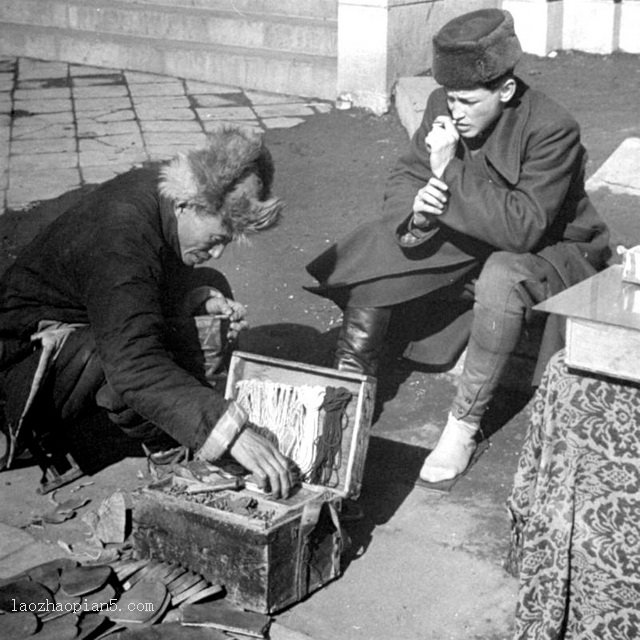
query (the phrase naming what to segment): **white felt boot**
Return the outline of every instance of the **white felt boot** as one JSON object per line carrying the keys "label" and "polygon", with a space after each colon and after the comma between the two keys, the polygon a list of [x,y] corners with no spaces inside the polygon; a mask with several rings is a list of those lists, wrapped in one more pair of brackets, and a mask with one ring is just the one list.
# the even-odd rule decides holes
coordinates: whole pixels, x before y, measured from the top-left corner
{"label": "white felt boot", "polygon": [[448,480],[456,477],[466,469],[476,448],[475,435],[477,431],[477,427],[456,418],[451,414],[449,414],[447,423],[436,446],[426,459],[420,472],[420,478],[424,481],[432,483]]}

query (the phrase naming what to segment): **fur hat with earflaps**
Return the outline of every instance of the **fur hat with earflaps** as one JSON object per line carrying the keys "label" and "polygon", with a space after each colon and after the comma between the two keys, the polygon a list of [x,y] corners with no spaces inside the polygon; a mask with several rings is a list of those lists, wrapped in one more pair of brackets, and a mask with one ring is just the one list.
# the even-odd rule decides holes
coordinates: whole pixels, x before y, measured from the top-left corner
{"label": "fur hat with earflaps", "polygon": [[468,89],[483,85],[503,75],[514,68],[522,54],[521,45],[515,33],[513,18],[508,11],[496,9],[482,9],[458,16],[443,26],[433,39],[433,59],[432,70],[433,76],[439,84],[449,89]]}
{"label": "fur hat with earflaps", "polygon": [[274,167],[270,153],[264,144],[262,132],[250,128],[232,125],[223,125],[210,133],[203,148],[176,155],[161,171],[159,189],[161,194],[181,207],[192,208],[202,213],[219,216],[233,237],[237,239],[273,226],[279,221],[282,205],[279,199],[271,197],[270,192],[274,174]]}

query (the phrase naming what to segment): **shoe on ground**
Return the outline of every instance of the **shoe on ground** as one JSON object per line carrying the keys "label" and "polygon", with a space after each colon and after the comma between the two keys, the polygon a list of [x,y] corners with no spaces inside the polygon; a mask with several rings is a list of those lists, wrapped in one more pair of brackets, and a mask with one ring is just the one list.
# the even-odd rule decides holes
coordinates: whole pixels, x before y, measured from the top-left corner
{"label": "shoe on ground", "polygon": [[436,483],[455,478],[466,470],[475,451],[477,446],[475,437],[478,427],[458,419],[449,413],[447,423],[436,446],[426,459],[420,472],[420,479],[429,483]]}

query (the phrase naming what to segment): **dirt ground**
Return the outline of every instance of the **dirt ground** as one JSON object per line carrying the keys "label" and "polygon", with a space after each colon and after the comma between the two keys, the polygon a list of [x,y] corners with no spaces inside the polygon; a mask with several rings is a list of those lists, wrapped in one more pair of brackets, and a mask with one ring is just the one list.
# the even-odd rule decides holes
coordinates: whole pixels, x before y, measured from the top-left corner
{"label": "dirt ground", "polygon": [[[526,426],[527,390],[507,390],[493,407],[496,425],[507,425],[492,437],[493,446],[444,503],[410,493],[426,449],[433,445],[443,424],[454,387],[453,376],[412,371],[410,367],[394,361],[381,372],[379,400],[361,502],[367,517],[349,530],[355,543],[345,578],[337,589],[338,598],[348,597],[344,590],[356,586],[348,605],[327,621],[324,612],[336,598],[329,589],[284,616],[292,626],[315,634],[314,619],[325,631],[316,637],[410,640],[414,638],[492,639],[507,638],[514,589],[499,602],[505,582],[492,582],[491,571],[499,572],[508,544],[508,523],[504,507]],[[394,111],[380,118],[358,110],[335,111],[293,128],[269,131],[266,136],[276,163],[275,192],[287,202],[283,225],[256,238],[250,246],[232,246],[217,264],[231,282],[236,298],[248,306],[251,328],[242,339],[242,349],[314,364],[329,364],[341,313],[330,303],[301,288],[312,283],[303,266],[341,235],[379,212],[385,178],[408,139]],[[584,144],[590,152],[587,175],[591,175],[626,137],[640,136],[640,57],[622,54],[605,56],[566,52],[551,58],[526,56],[518,71],[526,82],[546,92],[572,112],[582,126]],[[426,564],[442,574],[428,589],[444,605],[430,609],[430,625],[448,632],[421,632],[405,621],[411,610],[425,606],[416,592],[401,607],[392,602],[397,584],[376,584],[382,572],[422,588],[421,575],[412,573],[412,559],[421,554],[425,536],[446,541],[446,553]],[[5,269],[23,244],[47,221],[36,210],[0,215],[0,271]],[[362,595],[387,590],[376,617],[389,616],[388,626],[378,623],[379,633],[348,630],[356,611],[368,607]],[[593,200],[610,215],[637,206],[637,199],[597,192]],[[469,562],[446,564],[447,553],[461,548],[475,560],[487,561],[492,569]],[[411,527],[411,544],[394,558],[394,530]],[[476,598],[481,591],[484,596],[477,608],[446,606],[453,598]],[[29,514],[25,508],[3,516],[5,523],[22,527]],[[374,545],[367,551],[377,529],[388,537],[384,552]],[[409,512],[425,508],[424,521],[409,525]],[[0,481],[10,502],[19,495],[19,489]],[[381,554],[379,564],[359,561],[366,553]],[[403,629],[408,629],[395,636],[388,629]]]}
{"label": "dirt ground", "polygon": [[[310,327],[323,333],[339,320],[339,313],[331,304],[302,290],[301,285],[313,283],[304,270],[304,265],[337,238],[361,222],[378,215],[386,176],[406,144],[407,136],[394,111],[379,118],[361,110],[336,111],[316,116],[294,128],[267,131],[267,141],[273,153],[276,166],[275,192],[286,201],[285,219],[279,229],[254,239],[252,246],[232,247],[218,264],[231,281],[237,299],[247,302],[253,326],[295,324]],[[554,59],[526,55],[517,70],[525,81],[544,91],[572,112],[582,127],[584,143],[589,152],[587,177],[597,169],[625,138],[640,135],[638,108],[640,93],[640,66],[638,56],[619,54],[603,56],[561,51]],[[6,268],[18,251],[48,220],[34,211],[7,212],[0,219],[0,273]],[[280,349],[295,349],[289,337]],[[308,352],[309,343],[304,339],[302,357]]]}

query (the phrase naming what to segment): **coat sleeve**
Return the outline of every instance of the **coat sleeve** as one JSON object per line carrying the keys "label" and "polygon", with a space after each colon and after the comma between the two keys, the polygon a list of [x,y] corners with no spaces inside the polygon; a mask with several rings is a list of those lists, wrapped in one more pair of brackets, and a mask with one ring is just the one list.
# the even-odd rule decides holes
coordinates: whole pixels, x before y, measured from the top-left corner
{"label": "coat sleeve", "polygon": [[580,141],[578,125],[572,120],[564,119],[556,122],[549,122],[531,133],[523,143],[524,152],[521,161],[520,174],[516,184],[490,180],[470,170],[459,157],[454,158],[446,168],[443,179],[449,188],[450,195],[447,210],[436,219],[439,223],[489,244],[497,249],[519,253],[532,251],[538,248],[546,233],[560,213],[577,177],[581,172],[585,154]]}
{"label": "coat sleeve", "polygon": [[429,162],[429,156],[425,143],[425,138],[432,125],[433,120],[438,111],[438,105],[441,101],[438,96],[440,89],[430,95],[420,126],[413,135],[407,150],[398,160],[387,181],[385,188],[383,207],[383,215],[393,217],[409,216],[412,212],[414,199],[419,189],[424,186],[432,175]]}
{"label": "coat sleeve", "polygon": [[158,246],[150,241],[145,229],[131,229],[135,219],[132,215],[121,227],[102,234],[100,249],[95,255],[85,256],[76,268],[86,270],[83,293],[90,323],[94,331],[98,351],[107,379],[129,407],[164,430],[180,443],[195,449],[203,444],[226,409],[227,403],[219,392],[203,384],[175,363],[167,347],[164,317],[162,311],[161,270]]}

